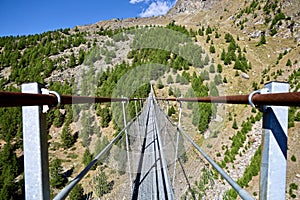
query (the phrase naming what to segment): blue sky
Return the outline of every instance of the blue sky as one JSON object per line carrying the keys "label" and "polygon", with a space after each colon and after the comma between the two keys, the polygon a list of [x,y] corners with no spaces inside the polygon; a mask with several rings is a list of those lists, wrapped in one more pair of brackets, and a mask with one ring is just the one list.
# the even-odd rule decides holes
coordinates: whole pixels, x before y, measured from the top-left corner
{"label": "blue sky", "polygon": [[115,18],[123,19],[131,17],[144,17],[162,15],[166,13],[172,6],[176,0],[48,0],[0,0],[0,36],[17,35],[24,35],[40,33],[61,28],[71,28],[77,25],[81,25],[92,24],[103,20]]}

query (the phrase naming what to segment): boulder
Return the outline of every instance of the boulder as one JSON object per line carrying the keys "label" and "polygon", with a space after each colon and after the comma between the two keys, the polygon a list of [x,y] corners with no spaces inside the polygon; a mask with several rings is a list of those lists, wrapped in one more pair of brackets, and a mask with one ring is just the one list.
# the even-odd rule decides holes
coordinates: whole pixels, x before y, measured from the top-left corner
{"label": "boulder", "polygon": [[248,35],[252,38],[257,38],[261,36],[262,35],[262,31],[256,31],[251,33]]}
{"label": "boulder", "polygon": [[242,72],[241,77],[245,79],[249,79],[250,78],[248,74],[244,73],[243,74]]}

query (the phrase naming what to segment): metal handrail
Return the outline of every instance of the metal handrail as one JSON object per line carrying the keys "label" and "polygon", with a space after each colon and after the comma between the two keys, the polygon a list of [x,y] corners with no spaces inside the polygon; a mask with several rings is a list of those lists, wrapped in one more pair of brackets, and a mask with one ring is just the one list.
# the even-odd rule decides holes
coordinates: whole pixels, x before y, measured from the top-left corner
{"label": "metal handrail", "polygon": [[[62,102],[58,102],[57,96],[52,94],[32,94],[16,92],[0,92],[0,107],[28,106],[40,105],[50,105],[54,106],[59,103],[63,105],[66,104],[73,104],[94,103],[115,102],[132,101],[145,100],[145,98],[121,98],[99,97],[82,96],[60,95],[61,101]],[[285,106],[300,106],[300,92],[288,92],[286,93],[257,94],[253,95],[252,102],[256,105],[262,105]],[[216,96],[201,97],[189,98],[156,98],[156,100],[169,101],[201,102],[212,103],[240,104],[249,104],[249,95]]]}
{"label": "metal handrail", "polygon": [[[287,92],[285,93],[277,93],[261,94],[257,94],[253,95],[252,102],[256,105],[263,105],[284,106],[300,106],[300,92]],[[215,103],[236,104],[249,104],[249,95],[244,95],[222,96],[210,96],[206,97],[184,98],[157,98],[157,100],[168,101],[174,101],[195,102]]]}
{"label": "metal handrail", "polygon": [[60,95],[60,103],[58,100],[57,95],[51,94],[36,94],[16,92],[0,92],[0,107],[4,107],[27,106],[41,106],[43,105],[56,106],[58,103],[62,105],[71,104],[97,103],[113,102],[134,101],[145,100],[145,98],[113,98],[107,97],[85,96],[80,96],[64,95]]}

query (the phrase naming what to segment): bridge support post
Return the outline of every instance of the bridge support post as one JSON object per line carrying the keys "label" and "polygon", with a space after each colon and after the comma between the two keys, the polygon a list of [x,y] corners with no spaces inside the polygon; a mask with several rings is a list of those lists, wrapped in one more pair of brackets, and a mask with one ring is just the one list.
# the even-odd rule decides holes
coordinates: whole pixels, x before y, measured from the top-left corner
{"label": "bridge support post", "polygon": [[[284,106],[267,106],[263,108],[263,128],[265,129],[263,133],[262,148],[261,172],[260,177],[260,199],[269,200],[274,199],[283,200],[285,199],[286,185],[286,161],[287,157],[288,119],[288,107]],[[289,83],[272,82],[265,85],[265,87],[269,93],[289,92]]]}
{"label": "bridge support post", "polygon": [[[23,136],[24,161],[25,191],[25,199],[50,199],[49,178],[48,146],[48,140],[46,130],[46,114],[42,113],[42,106],[23,106],[22,109]],[[22,84],[22,93],[31,93],[40,94],[42,86],[37,83]]]}
{"label": "bridge support post", "polygon": [[[129,144],[129,140],[127,128],[125,128],[126,142],[126,150],[127,154],[128,166],[129,174],[130,182],[130,186],[132,192],[132,181],[131,166],[130,159]],[[126,101],[122,101],[122,107],[123,115],[124,127],[128,126],[127,125],[126,113],[125,108]],[[123,95],[122,98],[124,98]]]}
{"label": "bridge support post", "polygon": [[[178,157],[178,151],[179,139],[180,135],[179,134],[179,130],[177,130],[176,144],[174,163],[173,175],[172,180],[172,185],[174,190],[175,186],[175,182],[176,170],[176,165]],[[179,114],[178,123],[178,127],[181,127],[181,123],[182,107],[182,101],[178,101],[179,103]]]}

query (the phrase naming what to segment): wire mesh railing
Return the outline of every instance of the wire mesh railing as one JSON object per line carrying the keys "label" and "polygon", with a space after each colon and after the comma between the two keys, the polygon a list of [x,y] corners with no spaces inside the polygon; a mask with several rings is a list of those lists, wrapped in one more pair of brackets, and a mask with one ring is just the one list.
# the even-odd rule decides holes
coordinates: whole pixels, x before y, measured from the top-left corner
{"label": "wire mesh railing", "polygon": [[[127,164],[126,150],[125,143],[125,130],[132,126],[136,124],[135,118],[129,123],[128,123],[126,127],[118,133],[116,137],[94,158],[91,163],[90,163],[81,171],[79,175],[74,178],[60,193],[56,195],[57,196],[53,199],[59,200],[60,199],[64,199],[68,196],[69,192],[73,189],[75,185],[79,183],[90,170],[94,168],[100,161],[100,163],[108,165],[115,169],[120,175],[125,174],[126,170],[125,168]],[[104,194],[101,188],[103,186],[99,185],[98,184],[99,188],[95,188],[96,194],[98,197]],[[125,185],[128,185],[128,183],[124,182]],[[125,195],[124,193],[125,196],[130,197],[130,195]],[[126,180],[128,179],[123,179]]]}
{"label": "wire mesh railing", "polygon": [[[156,105],[156,111],[158,120],[162,128],[162,132],[167,134],[162,136],[170,143],[170,146],[164,149],[168,156],[168,164],[169,172],[175,173],[169,175],[172,177],[173,187],[175,199],[209,199],[221,197],[225,195],[225,191],[230,188],[229,183],[239,194],[244,199],[253,199],[250,194],[243,189],[231,178],[227,174],[219,165],[208,156],[190,136],[184,132],[182,128],[171,119]],[[218,181],[218,177],[213,172],[221,173],[221,175],[229,184],[224,184],[223,188],[218,188],[218,192],[214,189],[215,181]],[[214,172],[212,168],[216,169]],[[179,139],[177,142],[177,136]]]}

